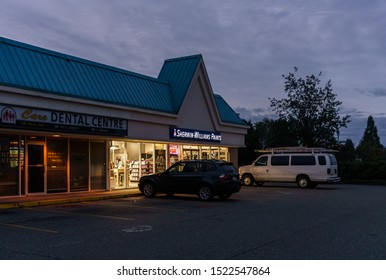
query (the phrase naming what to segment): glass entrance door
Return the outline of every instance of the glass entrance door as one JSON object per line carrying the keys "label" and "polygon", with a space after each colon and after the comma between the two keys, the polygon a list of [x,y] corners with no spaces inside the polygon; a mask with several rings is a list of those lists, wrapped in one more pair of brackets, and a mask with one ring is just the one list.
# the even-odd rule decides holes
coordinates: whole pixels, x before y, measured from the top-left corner
{"label": "glass entrance door", "polygon": [[44,156],[44,150],[45,146],[44,143],[29,143],[27,149],[28,147],[27,165],[28,175],[27,179],[28,189],[28,193],[45,193],[45,174],[46,170]]}

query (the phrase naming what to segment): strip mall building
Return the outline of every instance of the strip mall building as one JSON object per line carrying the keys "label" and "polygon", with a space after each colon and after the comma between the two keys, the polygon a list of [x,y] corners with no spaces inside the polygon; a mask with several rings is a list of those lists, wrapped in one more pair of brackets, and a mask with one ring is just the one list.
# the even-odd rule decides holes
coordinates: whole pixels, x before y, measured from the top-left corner
{"label": "strip mall building", "polygon": [[202,56],[198,55],[166,60],[157,78],[150,77],[44,49],[0,37],[0,196],[17,196],[85,191],[136,188],[140,175],[162,171],[178,160],[199,158],[228,160],[238,164],[237,149],[244,146],[244,138],[248,128],[221,96],[213,93]]}

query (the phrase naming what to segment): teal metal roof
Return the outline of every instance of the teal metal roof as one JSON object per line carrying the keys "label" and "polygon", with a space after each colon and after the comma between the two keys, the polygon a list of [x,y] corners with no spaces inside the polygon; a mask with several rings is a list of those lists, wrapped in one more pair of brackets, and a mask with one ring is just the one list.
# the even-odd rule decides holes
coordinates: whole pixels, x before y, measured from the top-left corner
{"label": "teal metal roof", "polygon": [[[84,99],[125,106],[175,114],[178,114],[179,110],[202,57],[198,55],[166,60],[157,79],[147,76],[67,55],[0,37],[0,85],[46,92],[52,94]],[[225,101],[218,95],[214,95],[221,120],[226,123],[246,125]]]}
{"label": "teal metal roof", "polygon": [[103,102],[170,113],[176,113],[171,99],[170,86],[153,78],[116,68],[51,51],[2,38],[0,36],[0,83],[4,85],[49,92],[54,94]]}
{"label": "teal metal roof", "polygon": [[226,123],[230,123],[240,125],[246,125],[246,124],[238,115],[228,104],[220,95],[216,94],[214,94],[215,101],[220,115],[220,119],[224,122]]}
{"label": "teal metal roof", "polygon": [[202,55],[196,55],[180,58],[166,60],[158,76],[158,80],[168,84],[170,84],[171,90],[172,99],[176,110],[178,111],[182,104],[184,98],[186,94],[192,80],[194,74],[199,64],[202,59]]}

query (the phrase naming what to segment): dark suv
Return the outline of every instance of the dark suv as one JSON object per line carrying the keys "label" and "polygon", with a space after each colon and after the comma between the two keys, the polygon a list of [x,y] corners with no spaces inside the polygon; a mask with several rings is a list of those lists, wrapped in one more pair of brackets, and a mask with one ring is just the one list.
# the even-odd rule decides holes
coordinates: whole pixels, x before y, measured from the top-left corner
{"label": "dark suv", "polygon": [[184,161],[180,161],[169,167],[165,172],[150,175],[142,176],[139,181],[139,190],[147,197],[154,197],[157,192],[165,193],[170,196],[176,193],[183,194],[197,194],[201,200],[207,201],[212,200],[216,194],[222,199],[227,199],[234,193],[238,192],[241,188],[241,184],[239,180],[239,175],[237,171],[234,167],[231,162],[208,160],[188,160]]}

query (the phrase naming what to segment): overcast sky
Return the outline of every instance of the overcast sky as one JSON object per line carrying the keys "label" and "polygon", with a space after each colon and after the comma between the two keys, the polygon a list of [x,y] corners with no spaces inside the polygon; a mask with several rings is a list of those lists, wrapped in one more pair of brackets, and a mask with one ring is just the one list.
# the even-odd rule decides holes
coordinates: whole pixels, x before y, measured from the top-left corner
{"label": "overcast sky", "polygon": [[321,72],[323,85],[331,78],[333,91],[343,103],[340,113],[352,115],[348,129],[341,129],[341,140],[349,138],[358,144],[366,126],[368,115],[374,117],[382,143],[386,144],[386,1],[380,0],[186,0],[0,0],[0,36],[146,75],[157,77],[165,59],[202,53],[214,93],[220,94],[243,118],[256,121],[266,117],[276,117],[270,109],[269,97],[285,98],[283,75],[293,71],[294,66],[299,67],[298,76],[303,77]]}

